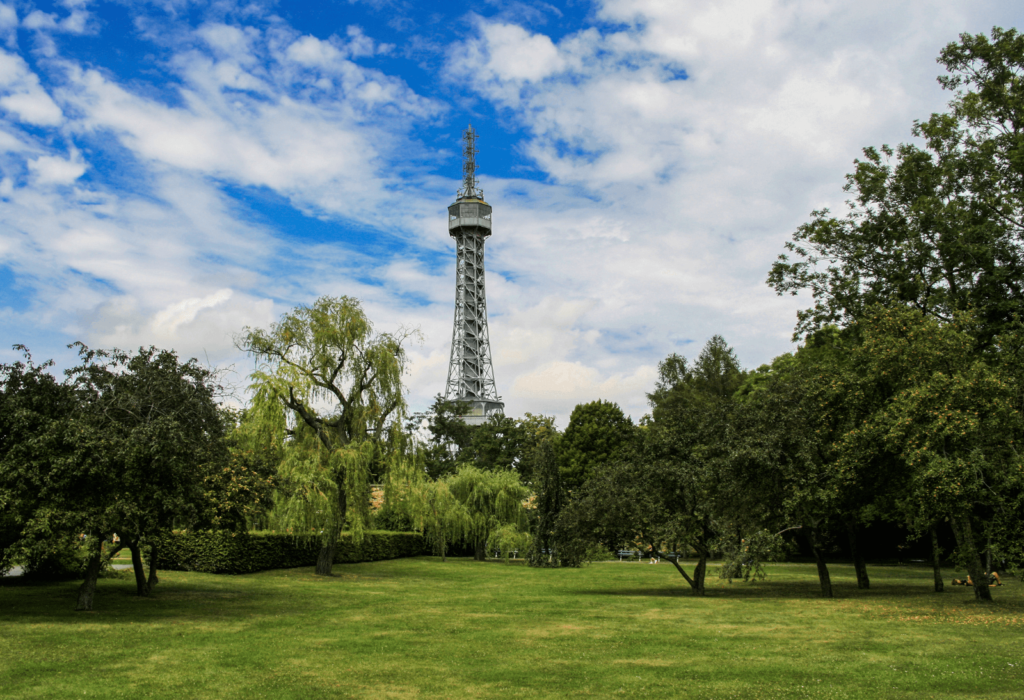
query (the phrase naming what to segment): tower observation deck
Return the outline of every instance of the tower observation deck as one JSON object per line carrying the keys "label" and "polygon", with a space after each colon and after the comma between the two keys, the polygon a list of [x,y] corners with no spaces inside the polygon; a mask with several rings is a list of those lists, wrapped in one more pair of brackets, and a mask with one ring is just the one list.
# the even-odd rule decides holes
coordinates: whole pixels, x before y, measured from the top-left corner
{"label": "tower observation deck", "polygon": [[476,179],[476,134],[471,125],[463,132],[463,183],[455,202],[448,207],[448,233],[455,239],[457,252],[455,310],[450,363],[444,398],[465,403],[464,420],[471,425],[485,422],[490,414],[503,412],[504,404],[497,394],[491,357],[486,307],[485,282],[484,244],[492,229],[492,208],[484,199]]}

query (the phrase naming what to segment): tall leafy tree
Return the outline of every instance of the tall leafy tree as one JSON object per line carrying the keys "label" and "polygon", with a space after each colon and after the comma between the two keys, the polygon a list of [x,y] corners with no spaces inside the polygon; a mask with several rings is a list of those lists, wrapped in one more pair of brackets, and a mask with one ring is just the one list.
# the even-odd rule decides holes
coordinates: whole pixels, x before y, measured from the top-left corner
{"label": "tall leafy tree", "polygon": [[555,437],[539,440],[533,448],[530,458],[534,492],[533,507],[536,519],[534,526],[534,535],[528,559],[531,566],[545,566],[559,561],[555,555],[555,532],[557,520],[565,503],[565,490],[562,486]]}
{"label": "tall leafy tree", "polygon": [[246,412],[222,408],[221,413],[229,430],[225,441],[228,453],[227,458],[222,465],[217,465],[204,479],[206,506],[201,517],[201,526],[238,531],[266,527],[268,513],[273,506],[278,480],[277,468],[280,461],[279,450],[272,449],[256,432],[257,427],[246,419]]}
{"label": "tall leafy tree", "polygon": [[[216,402],[219,389],[215,373],[192,359],[182,363],[174,352],[150,348],[131,353],[120,351],[92,351],[79,344],[83,364],[70,371],[69,377],[82,404],[80,419],[84,434],[91,437],[82,444],[90,452],[86,464],[99,462],[107,472],[101,482],[93,469],[93,487],[108,488],[108,494],[90,529],[99,538],[115,530],[131,550],[138,592],[146,596],[157,582],[159,551],[154,536],[178,523],[185,525],[199,521],[205,502],[205,477],[227,461],[224,421]],[[149,544],[149,578],[144,577],[141,548]]]}
{"label": "tall leafy tree", "polygon": [[102,495],[105,472],[97,471],[95,475],[100,477],[94,489],[88,471],[83,473],[78,455],[82,429],[75,420],[78,403],[72,387],[57,380],[50,372],[51,362],[35,364],[25,347],[15,346],[23,351],[25,360],[0,366],[0,510],[3,526],[3,550],[0,556],[0,571],[10,568],[14,561],[25,557],[28,549],[51,549],[56,540],[72,531],[82,532],[87,527],[89,513],[100,507],[95,498]]}
{"label": "tall leafy tree", "polygon": [[1024,38],[1015,31],[995,28],[991,37],[964,35],[941,51],[939,61],[949,71],[938,82],[955,93],[948,112],[915,124],[913,131],[925,144],[865,149],[845,187],[851,195],[846,216],[838,218],[826,210],[812,212],[812,220],[798,228],[785,253],[773,266],[767,282],[781,294],[810,290],[815,304],[798,314],[797,337],[835,322],[846,326],[862,316],[872,304],[899,303],[948,322],[957,310],[973,309],[981,325],[982,339],[989,343],[1019,313],[1024,296],[1024,119]]}
{"label": "tall leafy tree", "polygon": [[[667,547],[686,547],[694,552],[698,562],[690,575],[674,557],[668,557],[696,595],[704,595],[707,563],[721,534],[735,531],[737,510],[726,509],[727,483],[724,477],[734,433],[732,395],[744,379],[735,354],[720,336],[711,338],[692,366],[681,355],[673,354],[659,364],[659,376],[654,392],[648,395],[653,409],[653,418],[635,430],[606,458],[593,460],[590,472],[557,522],[558,539],[565,543],[579,537],[611,546],[639,543],[657,553]],[[612,413],[604,406],[599,406],[598,416]],[[564,442],[569,442],[571,429],[567,428]]]}
{"label": "tall leafy tree", "polygon": [[358,541],[367,523],[370,471],[381,469],[400,448],[401,423],[406,406],[401,382],[406,360],[403,334],[377,333],[357,300],[347,297],[322,297],[311,305],[297,307],[267,329],[247,328],[236,341],[239,347],[256,357],[257,368],[251,376],[253,393],[252,419],[269,442],[282,451],[281,474],[287,498],[280,513],[293,527],[320,533],[323,542],[315,571],[322,576],[331,574],[338,536],[347,524]]}
{"label": "tall leafy tree", "polygon": [[[427,440],[420,440],[420,454],[424,460],[426,472],[435,479],[453,473],[459,465],[470,464],[485,470],[516,470],[527,484],[532,477],[534,449],[539,442],[556,433],[553,417],[526,413],[521,420],[499,414],[491,416],[481,425],[468,425],[462,417],[464,406],[461,402],[448,400],[439,395],[435,399],[427,416],[426,425]],[[422,419],[413,417],[414,424],[407,426],[411,433],[422,435],[421,426],[414,423]]]}
{"label": "tall leafy tree", "polygon": [[[465,407],[460,402],[446,399],[442,395],[437,395],[428,413],[427,424],[427,431],[429,438],[421,447],[421,453],[425,462],[425,469],[432,478],[437,479],[454,472],[459,464],[467,461],[467,453],[473,440],[476,427],[466,423],[462,416]],[[418,430],[418,426],[410,426],[410,430]]]}
{"label": "tall leafy tree", "polygon": [[1020,360],[1016,333],[1000,335],[995,348],[979,353],[978,344],[987,344],[976,320],[968,314],[958,314],[948,324],[905,308],[875,308],[861,321],[865,342],[854,351],[855,391],[886,394],[872,412],[842,435],[837,448],[840,469],[851,469],[869,455],[892,454],[904,477],[890,487],[906,519],[931,524],[945,518],[952,525],[959,553],[972,578],[978,599],[990,600],[991,596],[980,554],[979,531],[997,546],[1005,546],[999,535],[1007,531],[996,523],[1010,524],[1015,520],[1014,503],[1024,487],[1024,460],[1016,448],[1024,434],[1019,385],[1014,376]]}
{"label": "tall leafy tree", "polygon": [[560,455],[563,487],[570,493],[584,484],[598,466],[615,458],[621,450],[627,449],[635,434],[635,427],[629,417],[625,415],[616,403],[602,400],[576,405],[570,416],[570,420],[562,437]]}
{"label": "tall leafy tree", "polygon": [[[832,532],[852,517],[849,506],[850,480],[838,471],[829,448],[835,427],[829,423],[823,409],[832,394],[836,339],[830,334],[818,334],[794,355],[787,354],[749,374],[737,395],[737,405],[733,418],[735,429],[724,478],[733,512],[743,511],[745,520],[777,532],[790,531],[802,535],[815,558],[822,597],[834,596],[824,546]],[[858,564],[858,578],[866,581],[866,571]]]}

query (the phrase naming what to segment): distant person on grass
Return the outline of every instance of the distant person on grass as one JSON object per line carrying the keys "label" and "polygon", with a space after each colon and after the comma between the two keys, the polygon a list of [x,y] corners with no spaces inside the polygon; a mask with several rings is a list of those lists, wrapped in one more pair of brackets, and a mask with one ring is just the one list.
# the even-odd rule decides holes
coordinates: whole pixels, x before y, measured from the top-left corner
{"label": "distant person on grass", "polygon": [[[997,571],[993,571],[985,575],[988,577],[989,587],[994,587],[1003,585]],[[973,586],[973,582],[969,574],[967,579],[953,579],[952,584],[953,585]]]}

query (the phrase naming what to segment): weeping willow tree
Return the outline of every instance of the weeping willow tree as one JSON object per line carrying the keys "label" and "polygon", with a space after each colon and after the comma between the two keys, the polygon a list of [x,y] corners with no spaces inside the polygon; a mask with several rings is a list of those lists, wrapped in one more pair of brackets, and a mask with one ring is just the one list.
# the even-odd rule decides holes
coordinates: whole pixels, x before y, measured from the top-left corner
{"label": "weeping willow tree", "polygon": [[347,525],[356,541],[360,541],[368,519],[370,468],[387,463],[401,442],[400,426],[406,409],[401,382],[406,360],[403,342],[409,335],[376,333],[358,301],[349,297],[322,297],[310,306],[301,306],[286,314],[267,330],[246,328],[235,343],[255,358],[257,365],[251,376],[253,397],[249,417],[255,433],[279,453],[283,496],[275,514],[280,522],[298,532],[315,532],[323,539],[315,573],[330,576],[340,531]]}
{"label": "weeping willow tree", "polygon": [[456,500],[463,506],[465,512],[466,540],[474,549],[476,560],[485,560],[487,543],[493,532],[504,525],[513,525],[526,530],[526,513],[523,503],[530,495],[529,489],[521,484],[518,474],[510,470],[494,471],[485,471],[472,466],[463,466],[443,480]]}
{"label": "weeping willow tree", "polygon": [[488,543],[501,550],[506,559],[510,551],[524,548],[528,541],[526,511],[523,503],[532,493],[520,482],[518,474],[512,471],[485,471],[470,465],[460,465],[455,472],[435,480],[427,476],[422,455],[407,455],[392,462],[385,490],[385,501],[409,515],[416,529],[422,532],[428,544],[444,560],[453,544],[464,543],[473,547],[478,560],[484,559]]}
{"label": "weeping willow tree", "polygon": [[[425,483],[425,491],[431,495],[422,502],[437,514],[427,519],[427,537],[450,537],[450,542],[460,541],[470,545],[474,550],[476,559],[481,561],[486,558],[486,547],[493,534],[507,526],[515,530],[526,530],[526,514],[523,503],[530,495],[529,489],[522,485],[517,474],[511,471],[485,471],[470,465],[462,465],[456,472],[434,482]],[[504,529],[501,538],[506,550],[519,547],[509,545],[517,541],[510,535],[512,530]],[[430,535],[430,523],[439,528],[444,534]]]}

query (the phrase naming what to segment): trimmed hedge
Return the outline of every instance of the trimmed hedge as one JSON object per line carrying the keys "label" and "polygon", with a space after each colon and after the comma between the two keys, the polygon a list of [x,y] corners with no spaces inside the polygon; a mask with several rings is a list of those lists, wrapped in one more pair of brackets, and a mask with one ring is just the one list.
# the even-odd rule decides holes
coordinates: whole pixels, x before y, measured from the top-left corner
{"label": "trimmed hedge", "polygon": [[[236,533],[225,531],[207,531],[203,532],[169,532],[159,538],[159,565],[161,569],[235,574],[250,573],[271,569],[315,566],[321,545],[317,536],[299,536],[283,533]],[[349,563],[415,556],[427,553],[422,535],[414,532],[366,532],[362,543],[354,544],[349,533],[342,533],[336,550],[335,563]]]}

